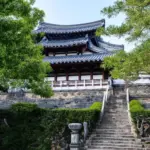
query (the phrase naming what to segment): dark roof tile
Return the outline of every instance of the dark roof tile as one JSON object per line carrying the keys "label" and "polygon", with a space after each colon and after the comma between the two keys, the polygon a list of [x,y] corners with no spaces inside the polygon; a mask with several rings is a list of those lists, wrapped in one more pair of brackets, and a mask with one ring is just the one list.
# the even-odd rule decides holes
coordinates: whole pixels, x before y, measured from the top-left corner
{"label": "dark roof tile", "polygon": [[82,55],[66,56],[53,56],[45,57],[44,60],[45,62],[49,62],[50,64],[69,63],[85,62],[90,62],[101,61],[106,57],[114,55],[114,53],[104,53],[102,54],[96,54]]}
{"label": "dark roof tile", "polygon": [[37,30],[35,30],[35,33],[40,33],[42,32],[50,34],[56,34],[71,33],[82,32],[96,30],[97,28],[105,26],[105,20],[103,19],[98,21],[87,23],[82,24],[70,25],[59,25],[55,24],[47,23],[44,22],[40,24]]}
{"label": "dark roof tile", "polygon": [[88,38],[86,37],[73,39],[65,40],[48,40],[45,36],[39,44],[44,45],[42,46],[52,48],[67,47],[74,46],[86,44],[88,42]]}

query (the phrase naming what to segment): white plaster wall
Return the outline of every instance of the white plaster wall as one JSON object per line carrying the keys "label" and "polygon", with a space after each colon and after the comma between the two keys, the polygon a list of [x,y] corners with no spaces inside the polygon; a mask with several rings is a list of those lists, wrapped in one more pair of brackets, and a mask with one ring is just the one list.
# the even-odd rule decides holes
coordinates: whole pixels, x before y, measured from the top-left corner
{"label": "white plaster wall", "polygon": [[57,77],[57,80],[60,81],[66,81],[66,76],[61,76],[63,77]]}
{"label": "white plaster wall", "polygon": [[54,56],[66,56],[66,54],[57,54]]}
{"label": "white plaster wall", "polygon": [[78,80],[79,77],[77,76],[69,76],[69,80],[73,81],[74,80]]}
{"label": "white plaster wall", "polygon": [[93,79],[103,79],[102,75],[93,75]]}
{"label": "white plaster wall", "polygon": [[53,77],[49,77],[45,78],[45,81],[54,81],[55,78]]}
{"label": "white plaster wall", "polygon": [[82,75],[81,78],[81,80],[90,80],[90,75]]}

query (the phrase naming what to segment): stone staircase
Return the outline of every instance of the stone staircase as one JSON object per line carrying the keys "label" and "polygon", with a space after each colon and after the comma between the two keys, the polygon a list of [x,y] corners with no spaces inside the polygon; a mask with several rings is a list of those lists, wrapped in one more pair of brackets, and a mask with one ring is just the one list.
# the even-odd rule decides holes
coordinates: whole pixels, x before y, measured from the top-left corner
{"label": "stone staircase", "polygon": [[125,96],[121,95],[123,96],[111,96],[105,108],[105,111],[102,123],[98,122],[96,129],[93,131],[89,139],[86,143],[86,150],[147,150],[149,149],[142,148],[142,145],[139,139],[134,138],[134,137],[131,132],[131,126],[129,122],[127,110],[127,104]]}

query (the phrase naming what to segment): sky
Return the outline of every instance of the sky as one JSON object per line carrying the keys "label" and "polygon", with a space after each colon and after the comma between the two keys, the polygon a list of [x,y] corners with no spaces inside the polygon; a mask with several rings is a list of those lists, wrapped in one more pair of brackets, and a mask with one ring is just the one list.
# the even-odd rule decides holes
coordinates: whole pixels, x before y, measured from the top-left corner
{"label": "sky", "polygon": [[[110,25],[119,25],[124,21],[125,17],[125,15],[124,14],[120,14],[120,15],[114,18],[109,19],[105,16],[103,16],[100,12],[103,8],[109,6],[113,4],[115,0],[36,0],[35,5],[35,7],[39,7],[38,8],[43,10],[45,13],[44,21],[49,23],[60,24],[68,25],[71,24],[75,24],[86,23],[99,20],[104,18],[106,22],[106,27]],[[110,37],[103,37],[104,40],[111,43],[116,44],[124,44],[125,46],[125,51],[129,51],[133,49],[134,45],[132,44],[127,43],[124,38]]]}

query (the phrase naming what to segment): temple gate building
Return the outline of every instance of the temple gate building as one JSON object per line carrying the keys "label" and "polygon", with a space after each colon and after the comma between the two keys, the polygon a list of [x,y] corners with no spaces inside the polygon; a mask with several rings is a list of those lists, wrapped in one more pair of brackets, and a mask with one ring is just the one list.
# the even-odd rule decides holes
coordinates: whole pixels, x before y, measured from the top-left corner
{"label": "temple gate building", "polygon": [[105,27],[105,19],[89,23],[73,25],[59,25],[47,23],[41,23],[35,32],[38,34],[41,33],[45,33],[45,36],[40,40],[39,44],[42,44],[44,47],[44,54],[45,56],[44,61],[49,62],[53,70],[48,76],[47,80],[51,81],[51,85],[54,90],[70,90],[93,89],[97,89],[106,88],[108,82],[109,70],[104,70],[101,66],[102,62],[105,57],[114,55],[116,52],[124,49],[124,45],[119,45],[111,44],[107,42],[104,42],[102,38],[95,35],[96,30],[100,27]]}

